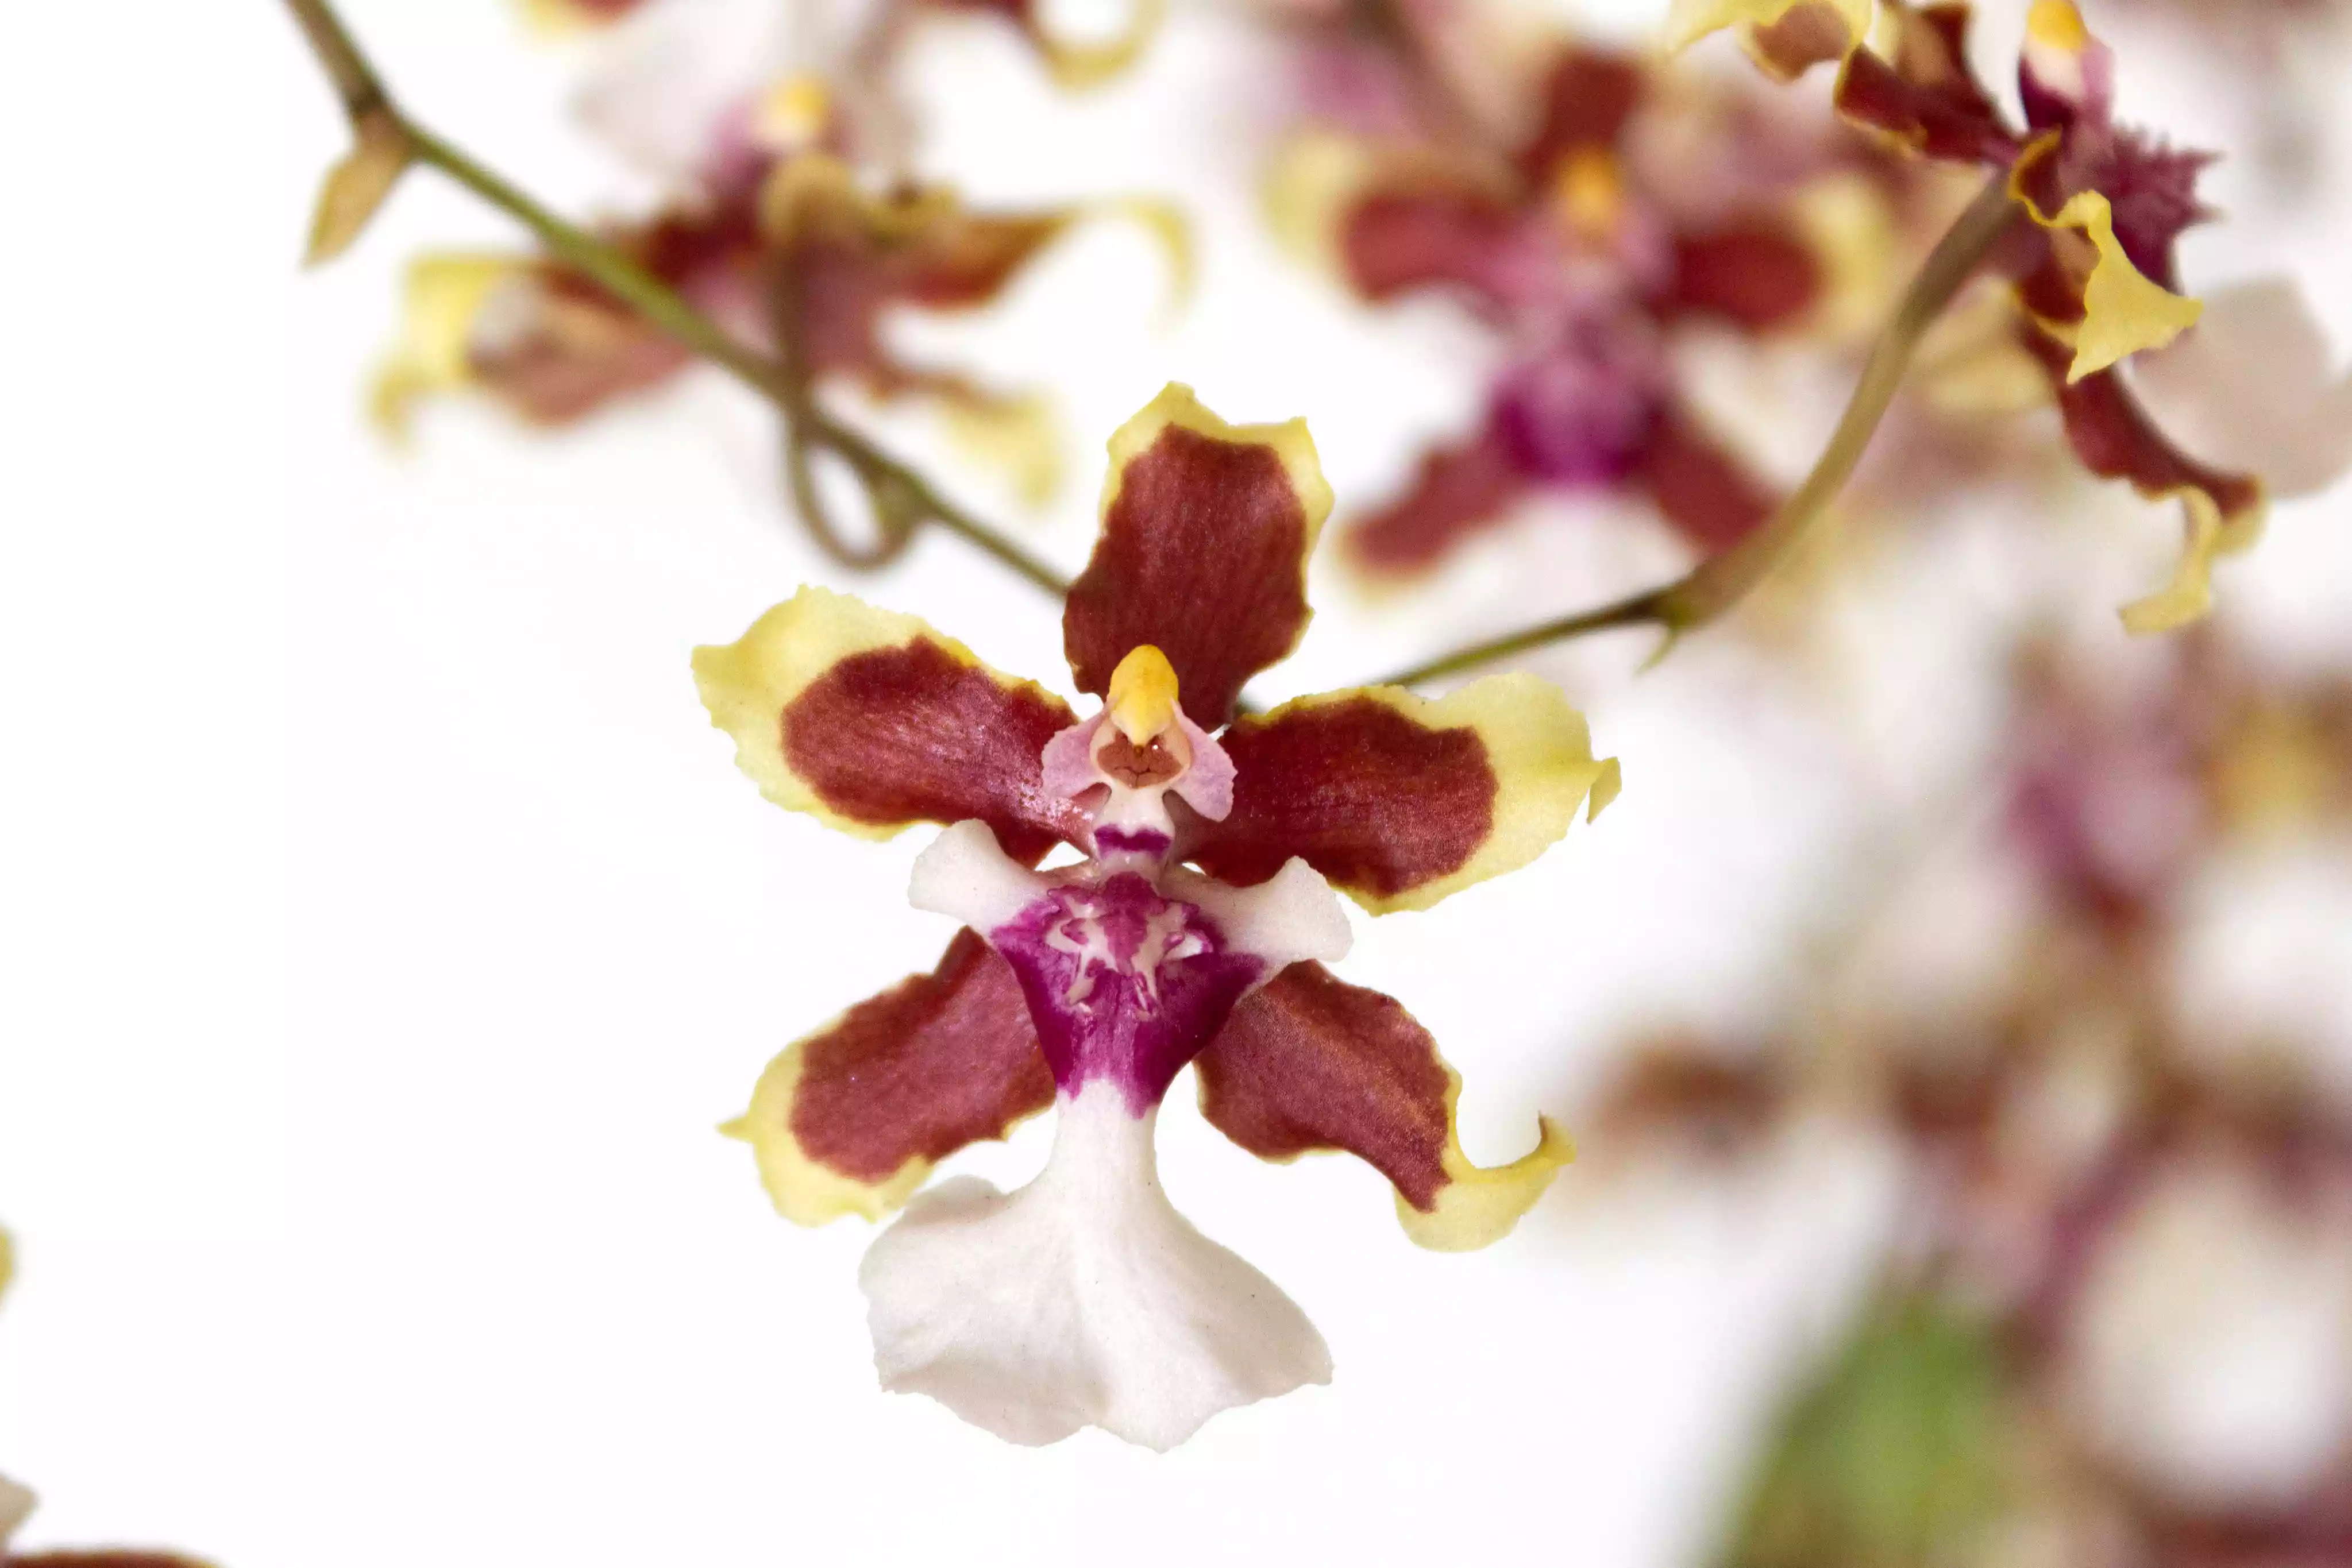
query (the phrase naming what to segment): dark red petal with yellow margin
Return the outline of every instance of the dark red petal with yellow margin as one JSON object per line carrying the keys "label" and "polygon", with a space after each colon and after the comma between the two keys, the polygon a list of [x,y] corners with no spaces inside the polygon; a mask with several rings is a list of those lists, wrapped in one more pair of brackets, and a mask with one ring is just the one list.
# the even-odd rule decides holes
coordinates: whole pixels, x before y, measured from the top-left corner
{"label": "dark red petal with yellow margin", "polygon": [[1411,486],[1391,504],[1354,523],[1342,536],[1348,553],[1358,565],[1377,575],[1409,574],[1433,567],[1462,539],[1497,523],[1534,484],[1507,441],[1489,425],[1465,443],[1434,448],[1424,455]]}
{"label": "dark red petal with yellow margin", "polygon": [[1841,69],[1832,99],[1846,119],[1887,134],[1912,150],[1933,159],[2004,166],[2016,158],[2021,146],[1969,65],[1965,41],[1971,14],[1965,5],[1944,5],[1912,12],[1898,6],[1887,10],[1900,31],[1892,62],[1864,48],[1853,51]]}
{"label": "dark red petal with yellow margin", "polygon": [[1066,704],[1042,687],[999,674],[920,621],[817,588],[808,588],[766,613],[735,644],[699,648],[693,656],[697,684],[715,725],[736,738],[738,763],[772,801],[860,836],[887,838],[918,821],[982,821],[1008,854],[1033,864],[1058,841],[1087,842],[1087,818],[1077,807],[1044,790],[1041,757],[1046,740],[1076,721]]}
{"label": "dark red petal with yellow margin", "polygon": [[913,977],[855,1007],[828,1027],[789,1046],[761,1074],[748,1113],[721,1130],[752,1144],[766,1188],[780,1214],[812,1227],[854,1212],[877,1220],[906,1202],[940,1160],[975,1141],[1004,1137],[1018,1123],[1051,1105],[1055,1090],[1013,972],[977,934],[959,931],[935,971]]}
{"label": "dark red petal with yellow margin", "polygon": [[1306,562],[1332,500],[1304,422],[1236,427],[1201,406],[1188,387],[1172,383],[1111,437],[1098,538],[1087,568],[1070,588],[1064,620],[1066,652],[1079,688],[1101,695],[1119,662],[1138,645],[1157,645],[1177,674],[1182,706],[1194,722],[1213,731],[1228,717],[1245,682],[1291,652],[1311,616],[1305,592]]}
{"label": "dark red petal with yellow margin", "polygon": [[2170,630],[2202,617],[2210,608],[2210,571],[2216,558],[2248,549],[2259,536],[2265,510],[2264,490],[2258,478],[2210,468],[2182,453],[2157,428],[2112,369],[2069,382],[2070,350],[2031,326],[2020,326],[2019,338],[2046,370],[2060,408],[2070,444],[2085,467],[2103,478],[2128,480],[2138,494],[2148,500],[2178,499],[2184,508],[2185,543],[2173,580],[2162,591],[2123,608],[2126,628],[2139,633]]}
{"label": "dark red petal with yellow margin", "polygon": [[1264,1158],[1284,1162],[1308,1152],[1344,1150],[1379,1169],[1396,1187],[1398,1215],[1413,1241],[1439,1250],[1470,1250],[1501,1239],[1548,1187],[1558,1166],[1572,1157],[1572,1145],[1547,1120],[1539,1119],[1538,1146],[1517,1162],[1490,1170],[1473,1166],[1460,1147],[1454,1122],[1461,1079],[1439,1054],[1430,1034],[1393,998],[1339,981],[1318,963],[1295,964],[1244,1001],[1196,1063],[1203,1115],[1235,1143]]}
{"label": "dark red petal with yellow margin", "polygon": [[1397,687],[1357,688],[1297,699],[1267,714],[1239,718],[1221,739],[1235,768],[1233,810],[1220,822],[1183,816],[1178,852],[1215,878],[1238,886],[1264,883],[1296,855],[1374,914],[1428,907],[1463,887],[1527,864],[1560,838],[1589,794],[1595,814],[1616,792],[1617,764],[1593,758],[1587,725],[1557,687],[1529,674],[1484,678],[1433,702]]}

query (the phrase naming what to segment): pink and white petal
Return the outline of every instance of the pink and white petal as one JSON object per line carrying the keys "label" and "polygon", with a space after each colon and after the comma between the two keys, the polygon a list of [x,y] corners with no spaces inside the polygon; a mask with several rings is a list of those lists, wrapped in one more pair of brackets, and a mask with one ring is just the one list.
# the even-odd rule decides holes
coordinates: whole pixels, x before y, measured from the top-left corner
{"label": "pink and white petal", "polygon": [[1461,1079],[1439,1054],[1430,1033],[1391,997],[1339,981],[1317,963],[1295,965],[1238,1006],[1223,1031],[1196,1061],[1202,1111],[1209,1121],[1243,1147],[1266,1159],[1286,1162],[1307,1152],[1345,1151],[1364,1159],[1391,1180],[1401,1221],[1414,1242],[1436,1250],[1470,1250],[1500,1239],[1547,1189],[1558,1167],[1573,1156],[1572,1144],[1547,1119],[1539,1118],[1538,1147],[1510,1165],[1486,1170],[1472,1165],[1461,1148],[1454,1122]]}
{"label": "pink and white petal", "polygon": [[1101,695],[1118,663],[1139,645],[1159,646],[1175,671],[1187,714],[1211,730],[1224,724],[1245,681],[1289,653],[1311,617],[1305,592],[1306,562],[1333,499],[1303,420],[1275,425],[1234,426],[1202,406],[1189,388],[1173,382],[1113,436],[1101,509],[1101,532],[1089,562],[1069,591],[1064,621],[1066,652],[1080,689]]}
{"label": "pink and white petal", "polygon": [[1171,1449],[1219,1412],[1330,1379],[1329,1351],[1305,1315],[1268,1278],[1192,1227],[1171,1205],[1158,1179],[1152,1142],[1157,1105],[1138,1114],[1114,1085],[1099,1082],[1059,1102],[1055,1147],[1043,1174],[1010,1196],[967,1177],[922,1194],[869,1250],[860,1273],[883,1387],[933,1396],[963,1418],[1014,1443],[1046,1445],[1090,1425],[1155,1450]]}
{"label": "pink and white petal", "polygon": [[697,683],[715,725],[736,738],[738,764],[774,802],[858,836],[887,839],[918,821],[982,821],[1014,856],[1033,863],[1058,841],[1087,842],[1085,812],[1044,789],[1039,758],[1048,741],[1073,723],[1067,706],[1039,685],[1002,674],[917,618],[877,609],[850,597],[811,586],[766,613],[735,644],[698,648],[693,659]]}
{"label": "pink and white petal", "polygon": [[2352,374],[2333,368],[2327,339],[2299,287],[2290,279],[2273,277],[2211,293],[2197,326],[2167,348],[2140,355],[2131,362],[2130,386],[2156,421],[2188,453],[2209,463],[2248,470],[2263,478],[2273,496],[2293,497],[2322,490],[2352,465]]}
{"label": "pink and white petal", "polygon": [[1580,805],[1589,798],[1595,814],[1617,791],[1617,762],[1592,757],[1588,727],[1556,687],[1529,674],[1484,678],[1433,702],[1396,687],[1357,688],[1295,700],[1266,714],[1239,718],[1223,738],[1236,768],[1234,810],[1223,822],[1185,821],[1178,852],[1219,880],[1239,886],[1265,882],[1297,855],[1372,913],[1426,908],[1462,888],[1528,863],[1565,833]]}
{"label": "pink and white petal", "polygon": [[977,1140],[999,1138],[1053,1103],[1054,1087],[1019,986],[1008,967],[976,934],[965,929],[951,941],[939,966],[856,1005],[835,1022],[788,1047],[761,1074],[748,1112],[721,1129],[752,1145],[764,1186],[780,1214],[800,1225],[820,1225],[851,1213],[877,1220],[907,1201],[940,1160]]}
{"label": "pink and white petal", "polygon": [[1336,961],[1345,956],[1352,944],[1352,931],[1339,901],[1325,879],[1303,860],[1293,858],[1271,879],[1249,887],[1234,887],[1177,867],[1163,874],[1162,884],[1169,895],[1194,904],[1212,917],[1231,946],[1262,960],[1269,978],[1295,964],[1308,961]]}

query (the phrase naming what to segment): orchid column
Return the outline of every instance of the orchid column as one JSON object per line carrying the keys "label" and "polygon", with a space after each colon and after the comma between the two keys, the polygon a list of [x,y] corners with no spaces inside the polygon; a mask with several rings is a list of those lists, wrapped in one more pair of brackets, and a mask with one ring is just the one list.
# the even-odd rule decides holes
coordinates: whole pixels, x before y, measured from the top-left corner
{"label": "orchid column", "polygon": [[[814,588],[765,614],[739,643],[696,655],[703,699],[768,798],[854,833],[886,838],[919,821],[950,824],[917,864],[913,902],[964,923],[938,967],[865,1002],[778,1057],[730,1131],[751,1142],[779,1211],[803,1224],[887,1214],[913,1198],[940,1158],[1056,1105],[1054,1155],[1037,1180],[1009,1197],[965,1177],[922,1195],[871,1250],[862,1272],[884,1386],[928,1394],[1015,1442],[1049,1443],[1089,1424],[1156,1448],[1174,1446],[1216,1412],[1329,1377],[1328,1351],[1302,1313],[1267,1279],[1181,1219],[1158,1186],[1151,1144],[1157,1107],[1183,1065],[1196,1061],[1206,1118],[1250,1151],[1278,1161],[1319,1148],[1356,1153],[1391,1179],[1404,1228],[1423,1246],[1464,1250],[1505,1236],[1570,1152],[1547,1123],[1532,1152],[1496,1170],[1472,1166],[1454,1134],[1458,1079],[1397,1002],[1329,975],[1349,936],[1335,889],[1375,914],[1428,907],[1461,887],[1527,863],[1616,792],[1616,764],[1593,758],[1585,723],[1552,686],[1523,674],[1487,678],[1433,703],[1395,687],[1338,691],[1236,719],[1243,683],[1290,653],[1308,622],[1304,566],[1332,499],[1303,423],[1234,428],[1173,385],[1114,435],[1097,548],[1065,606],[1065,644],[1077,687],[1106,700],[1086,721],[1043,687],[1001,674],[920,622]],[[1083,857],[1054,871],[1034,869],[1063,842]]]}

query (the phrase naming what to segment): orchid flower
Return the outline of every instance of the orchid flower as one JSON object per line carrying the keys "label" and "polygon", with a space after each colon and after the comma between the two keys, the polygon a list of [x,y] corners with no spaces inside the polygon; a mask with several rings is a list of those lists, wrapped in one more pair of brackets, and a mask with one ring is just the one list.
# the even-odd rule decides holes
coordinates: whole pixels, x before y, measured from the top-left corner
{"label": "orchid flower", "polygon": [[[905,120],[851,41],[818,36],[810,16],[765,0],[667,0],[623,22],[580,99],[583,120],[625,159],[661,181],[673,196],[654,216],[607,227],[604,237],[749,346],[772,352],[784,324],[803,372],[819,383],[850,385],[879,402],[918,397],[939,406],[961,445],[1002,466],[1024,499],[1042,503],[1058,482],[1059,444],[1050,407],[1041,394],[996,391],[956,371],[908,365],[884,342],[884,320],[896,308],[953,312],[991,304],[1052,244],[1089,215],[1139,221],[1168,250],[1181,293],[1190,267],[1181,222],[1161,204],[1120,199],[1023,212],[974,213],[948,188],[868,176],[903,162]],[[410,266],[400,339],[378,374],[373,399],[380,425],[404,437],[420,400],[447,393],[481,393],[530,424],[557,427],[672,381],[693,361],[690,352],[562,259],[527,255],[428,254]]]}
{"label": "orchid flower", "polygon": [[[1533,1151],[1499,1169],[1471,1166],[1454,1132],[1459,1079],[1398,1002],[1328,972],[1350,944],[1339,892],[1373,913],[1426,908],[1465,886],[1527,863],[1617,790],[1616,762],[1593,758],[1584,721],[1550,685],[1525,674],[1490,677],[1432,702],[1394,687],[1337,691],[1235,716],[1244,682],[1289,653],[1308,621],[1304,567],[1332,499],[1304,423],[1232,427],[1172,384],[1113,436],[1097,549],[1066,598],[1064,641],[1076,687],[1103,700],[1084,720],[1044,687],[999,674],[919,621],[813,587],[766,613],[737,643],[697,652],[701,696],[767,798],[852,833],[887,839],[919,821],[949,824],[916,862],[911,902],[961,924],[938,967],[863,1003],[777,1057],[730,1132],[751,1142],[774,1206],[799,1224],[908,1210],[869,1249],[861,1274],[883,1386],[933,1396],[966,1419],[1018,1443],[1050,1443],[1090,1424],[1157,1449],[1174,1446],[1218,1411],[1329,1378],[1325,1342],[1278,1288],[1178,1215],[1154,1175],[1155,1113],[1181,1068],[1195,1064],[1204,1116],[1248,1151],[1279,1161],[1318,1148],[1354,1152],[1390,1178],[1407,1234],[1437,1249],[1475,1249],[1506,1235],[1571,1151],[1548,1121]],[[919,1194],[939,1160],[1055,1106],[1055,1146],[1042,1176],[1010,1196],[966,1177]],[[1078,851],[1075,864],[1034,869],[1057,844]]]}
{"label": "orchid flower", "polygon": [[[1528,122],[1515,132],[1478,137],[1408,108],[1433,95],[1408,93],[1411,76],[1389,92],[1309,90],[1309,103],[1338,102],[1351,120],[1305,130],[1282,152],[1269,185],[1274,221],[1295,249],[1315,256],[1370,303],[1438,291],[1461,302],[1502,335],[1506,356],[1475,428],[1428,453],[1406,490],[1348,532],[1351,559],[1378,575],[1422,572],[1538,491],[1606,492],[1645,498],[1690,545],[1710,553],[1738,541],[1770,514],[1779,498],[1685,398],[1670,350],[1676,333],[1701,322],[1751,337],[1834,335],[1850,325],[1843,305],[1887,267],[1903,168],[1835,126],[1800,125],[1711,85],[1664,83],[1647,63],[1601,47],[1559,44],[1549,48]],[[1360,41],[1313,40],[1307,60],[1328,78],[1335,55],[1357,79],[1372,70]]]}
{"label": "orchid flower", "polygon": [[[1678,0],[1668,29],[1677,46],[1718,27],[1739,25],[1749,53],[1776,76],[1792,77],[1820,60],[1842,59],[1833,99],[1842,114],[1932,160],[2007,170],[2011,193],[2034,223],[2000,261],[2016,283],[2017,340],[2043,369],[2077,459],[2099,477],[2127,480],[2147,499],[2178,499],[2185,515],[2185,549],[2167,587],[2124,608],[2125,624],[2136,632],[2171,630],[2208,612],[2215,559],[2250,548],[2261,531],[2267,491],[2263,478],[2189,455],[2167,437],[2116,371],[2126,358],[2169,344],[2200,318],[2199,302],[2179,297],[2174,247],[2181,232],[2210,215],[2194,188],[2211,154],[2175,150],[2113,120],[2114,59],[2069,0],[2034,0],[2017,69],[2024,128],[2013,128],[1969,66],[1967,5],[1948,3],[1915,10],[1896,0],[1884,0],[1879,11],[1893,45],[1886,56],[1864,47],[1874,0]],[[2338,470],[2352,450],[2352,404],[2289,397],[2268,402],[2281,418],[2252,423],[2297,428],[2305,437],[2280,465],[2304,486]],[[2325,381],[2326,353],[2303,317],[2268,309],[2258,352],[2292,363],[2287,386],[2303,392]],[[2274,331],[2282,319],[2304,329],[2299,346],[2283,349]],[[2263,372],[2243,370],[2217,382],[2244,384]],[[2275,437],[2248,455],[2278,458]]]}

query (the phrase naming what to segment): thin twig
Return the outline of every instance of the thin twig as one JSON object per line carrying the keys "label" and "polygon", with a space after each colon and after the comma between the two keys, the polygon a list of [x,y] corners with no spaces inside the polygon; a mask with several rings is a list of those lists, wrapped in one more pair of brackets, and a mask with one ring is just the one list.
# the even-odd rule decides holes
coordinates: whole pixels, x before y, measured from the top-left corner
{"label": "thin twig", "polygon": [[1406,685],[1434,680],[1541,646],[1622,627],[1656,625],[1667,631],[1669,643],[1721,617],[1790,555],[1823,517],[1855,467],[1902,381],[1920,339],[2014,220],[2016,213],[2003,175],[1994,177],[1937,243],[1877,340],[1826,447],[1802,482],[1755,533],[1670,583],[1454,652],[1388,676],[1382,684]]}
{"label": "thin twig", "polygon": [[830,450],[845,459],[868,491],[887,545],[892,529],[930,522],[962,538],[1051,595],[1066,594],[1068,582],[1048,564],[941,496],[922,476],[814,403],[799,396],[783,364],[746,346],[612,245],[562,217],[401,110],[329,0],[285,0],[358,133],[367,120],[390,120],[406,138],[415,160],[432,167],[529,228],[551,256],[574,268],[690,351],[715,363],[778,407],[803,451]]}

